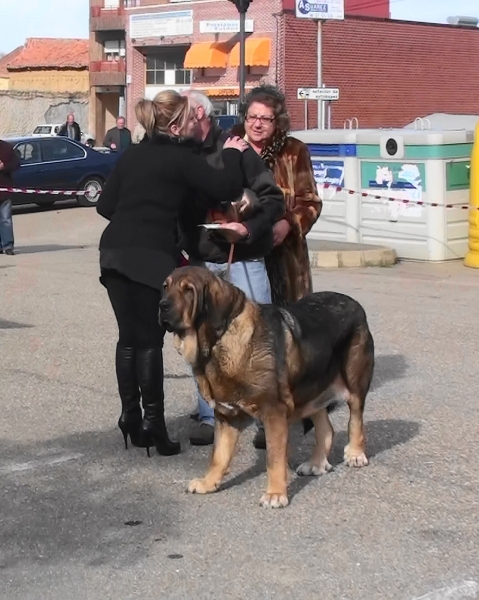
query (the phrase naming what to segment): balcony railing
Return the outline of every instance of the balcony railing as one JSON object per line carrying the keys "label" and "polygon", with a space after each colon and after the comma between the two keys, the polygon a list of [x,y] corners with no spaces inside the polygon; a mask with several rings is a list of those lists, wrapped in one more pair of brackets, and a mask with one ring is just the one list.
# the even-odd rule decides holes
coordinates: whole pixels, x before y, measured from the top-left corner
{"label": "balcony railing", "polygon": [[94,61],[90,63],[90,85],[95,86],[123,86],[126,82],[126,65],[124,59],[120,59],[116,60],[110,60]]}
{"label": "balcony railing", "polygon": [[123,6],[112,8],[105,8],[101,6],[92,6],[90,10],[90,27],[92,31],[125,30],[125,11]]}

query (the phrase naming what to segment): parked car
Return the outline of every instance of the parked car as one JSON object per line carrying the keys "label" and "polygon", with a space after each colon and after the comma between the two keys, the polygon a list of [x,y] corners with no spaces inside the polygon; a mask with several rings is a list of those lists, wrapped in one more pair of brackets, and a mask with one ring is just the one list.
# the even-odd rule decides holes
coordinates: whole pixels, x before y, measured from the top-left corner
{"label": "parked car", "polygon": [[[59,132],[63,125],[63,123],[58,124],[41,124],[36,126],[32,134],[32,137],[50,137],[57,136]],[[94,143],[94,136],[88,133],[81,131],[81,143],[92,146]]]}
{"label": "parked car", "polygon": [[[26,137],[8,140],[20,156],[21,165],[19,169],[13,173],[13,187],[46,190],[82,191],[86,193],[75,196],[80,206],[95,206],[106,180],[121,154],[117,152],[113,153],[98,152],[82,144],[64,137]],[[48,205],[68,197],[60,195],[14,193],[12,197],[13,204],[20,204],[33,203],[40,205]]]}

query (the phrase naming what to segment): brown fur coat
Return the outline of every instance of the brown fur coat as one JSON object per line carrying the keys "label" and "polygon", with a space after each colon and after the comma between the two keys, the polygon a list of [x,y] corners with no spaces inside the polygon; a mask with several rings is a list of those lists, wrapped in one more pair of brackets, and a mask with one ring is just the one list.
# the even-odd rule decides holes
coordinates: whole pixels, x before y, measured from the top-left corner
{"label": "brown fur coat", "polygon": [[322,204],[318,194],[310,156],[307,146],[302,142],[292,137],[288,137],[285,144],[274,161],[273,171],[277,185],[282,189],[285,195],[286,212],[282,218],[287,220],[292,228],[282,244],[274,249],[271,255],[267,257],[266,262],[272,290],[273,302],[280,304],[297,301],[312,291],[312,284],[309,257],[306,236],[320,215]]}

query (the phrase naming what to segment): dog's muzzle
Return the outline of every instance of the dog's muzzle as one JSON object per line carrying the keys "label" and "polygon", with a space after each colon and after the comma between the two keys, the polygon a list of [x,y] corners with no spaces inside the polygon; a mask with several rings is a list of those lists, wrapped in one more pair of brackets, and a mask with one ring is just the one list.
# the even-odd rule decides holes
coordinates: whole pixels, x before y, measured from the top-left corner
{"label": "dog's muzzle", "polygon": [[169,314],[171,309],[171,305],[167,299],[162,299],[159,306],[160,310],[159,317],[159,322],[161,326],[169,332],[173,332],[174,330],[173,325],[171,321],[171,315]]}

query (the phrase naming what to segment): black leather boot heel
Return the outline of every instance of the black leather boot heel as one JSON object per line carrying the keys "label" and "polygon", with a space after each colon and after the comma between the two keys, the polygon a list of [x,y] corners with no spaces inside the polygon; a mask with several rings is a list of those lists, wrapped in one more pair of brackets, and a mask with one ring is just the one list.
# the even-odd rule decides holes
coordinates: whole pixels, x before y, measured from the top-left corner
{"label": "black leather boot heel", "polygon": [[162,347],[157,348],[141,349],[137,350],[136,366],[144,413],[142,428],[143,437],[147,450],[148,457],[150,455],[149,446],[155,446],[159,454],[169,456],[178,454],[182,450],[179,442],[170,440],[166,426],[164,414],[163,367]]}
{"label": "black leather boot heel", "polygon": [[132,347],[128,347],[117,344],[115,361],[119,393],[122,405],[122,412],[118,422],[118,426],[122,432],[126,450],[128,447],[128,435],[133,446],[146,447],[143,440],[142,419],[142,413],[140,405],[140,393],[136,371],[136,349]]}

